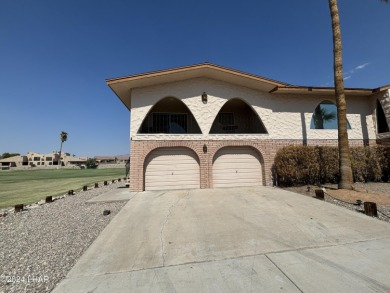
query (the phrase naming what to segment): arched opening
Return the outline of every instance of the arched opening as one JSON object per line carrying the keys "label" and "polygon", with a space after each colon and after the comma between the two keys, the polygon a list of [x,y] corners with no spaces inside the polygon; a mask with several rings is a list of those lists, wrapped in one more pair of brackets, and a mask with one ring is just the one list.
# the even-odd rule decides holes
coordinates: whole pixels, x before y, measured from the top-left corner
{"label": "arched opening", "polygon": [[200,128],[193,115],[186,105],[178,99],[173,97],[166,97],[155,104],[149,112],[142,123],[138,133],[145,134],[154,134],[158,133],[173,134],[200,134],[201,132]]}
{"label": "arched opening", "polygon": [[386,119],[381,103],[377,100],[376,112],[377,124],[377,129],[378,133],[382,133],[389,132],[389,126]]}
{"label": "arched opening", "polygon": [[[333,102],[329,101],[322,101],[315,109],[311,120],[310,129],[338,129],[337,108],[337,107]],[[349,123],[347,119],[347,129],[351,129],[350,123]]]}
{"label": "arched opening", "polygon": [[234,98],[225,103],[217,115],[211,127],[210,134],[217,134],[236,133],[241,134],[262,133],[266,134],[267,131],[260,118],[250,106],[239,98]]}

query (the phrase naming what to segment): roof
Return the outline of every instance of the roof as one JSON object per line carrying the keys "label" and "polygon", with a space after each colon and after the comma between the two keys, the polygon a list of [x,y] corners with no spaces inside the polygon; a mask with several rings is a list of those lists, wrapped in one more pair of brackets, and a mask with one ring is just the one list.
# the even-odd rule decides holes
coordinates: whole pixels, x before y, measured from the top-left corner
{"label": "roof", "polygon": [[119,155],[117,156],[95,156],[94,159],[99,160],[127,160],[129,159],[129,155]]}
{"label": "roof", "polygon": [[7,157],[9,158],[0,159],[0,163],[12,162],[16,162],[20,160],[24,160],[23,159],[24,156],[16,155],[18,156]]}
{"label": "roof", "polygon": [[69,162],[83,162],[87,160],[88,159],[83,158],[73,157],[66,157],[65,160]]}
{"label": "roof", "polygon": [[224,81],[235,84],[269,92],[277,86],[288,86],[288,84],[267,78],[220,66],[209,63],[208,62],[199,64],[151,72],[115,78],[107,79],[106,82],[109,86],[130,111],[131,105],[131,90],[137,88],[183,80],[200,77],[206,77]]}
{"label": "roof", "polygon": [[114,156],[95,156],[94,159],[99,160],[115,160],[116,157]]}
{"label": "roof", "polygon": [[[317,87],[297,86],[286,86],[282,87],[277,87],[270,91],[271,93],[276,92],[282,94],[312,94],[314,93],[324,95],[335,95],[335,88],[333,87]],[[364,96],[368,96],[374,93],[376,89],[360,88],[344,88],[344,90],[345,94],[351,96],[355,95]]]}
{"label": "roof", "polygon": [[[115,78],[106,79],[107,84],[129,110],[131,109],[131,93],[132,89],[194,78],[200,77],[204,77],[216,79],[243,86],[272,93],[289,94],[310,94],[335,95],[335,87],[296,86],[267,78],[217,65],[206,62],[193,65],[133,75]],[[389,85],[377,88],[345,88],[345,93],[348,95],[368,96],[374,93],[390,89]]]}

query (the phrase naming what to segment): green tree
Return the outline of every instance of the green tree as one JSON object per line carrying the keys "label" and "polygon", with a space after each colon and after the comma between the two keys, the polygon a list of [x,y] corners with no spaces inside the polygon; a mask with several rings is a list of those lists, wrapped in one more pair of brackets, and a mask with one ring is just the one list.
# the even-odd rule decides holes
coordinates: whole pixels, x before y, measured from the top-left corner
{"label": "green tree", "polygon": [[66,132],[62,131],[60,134],[60,138],[61,142],[60,148],[58,161],[58,165],[61,166],[62,162],[61,164],[61,157],[62,147],[63,143],[67,141],[68,135]]}
{"label": "green tree", "polygon": [[[352,189],[353,183],[353,177],[351,163],[347,129],[346,106],[347,108],[344,90],[343,70],[342,59],[342,44],[340,23],[337,0],[329,0],[329,6],[332,23],[333,42],[334,64],[334,80],[336,100],[338,124],[338,135],[339,157],[339,162],[340,180],[338,186],[341,189]],[[379,1],[388,3],[390,0],[381,0]]]}
{"label": "green tree", "polygon": [[7,152],[3,153],[1,156],[0,154],[0,159],[3,159],[15,156],[19,156],[21,154],[17,153],[10,153]]}
{"label": "green tree", "polygon": [[89,169],[95,169],[97,167],[96,160],[95,158],[88,158],[86,162],[86,167]]}

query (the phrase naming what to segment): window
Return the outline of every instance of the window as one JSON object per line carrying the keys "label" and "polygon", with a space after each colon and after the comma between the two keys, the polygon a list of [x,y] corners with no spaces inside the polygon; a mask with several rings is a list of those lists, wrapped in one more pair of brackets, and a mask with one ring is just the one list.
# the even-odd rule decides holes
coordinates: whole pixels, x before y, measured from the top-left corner
{"label": "window", "polygon": [[378,99],[377,101],[376,113],[377,123],[377,129],[378,133],[382,133],[389,132],[389,126],[387,123],[387,122],[383,109]]}
{"label": "window", "polygon": [[52,157],[46,157],[46,161],[52,161]]}
{"label": "window", "polygon": [[40,157],[34,157],[34,161],[40,161]]}
{"label": "window", "polygon": [[243,134],[257,133],[266,134],[267,132],[260,118],[256,112],[247,103],[242,100],[238,98],[233,98],[228,101],[224,104],[219,112],[216,116],[210,130],[210,134],[226,134],[230,133]]}
{"label": "window", "polygon": [[[337,107],[334,103],[327,101],[325,101],[321,103],[316,107],[311,120],[310,129],[338,129],[337,111]],[[347,122],[347,129],[351,129],[351,127],[348,121]]]}
{"label": "window", "polygon": [[193,115],[186,105],[180,100],[174,97],[167,97],[162,99],[153,106],[143,121],[139,129],[138,133],[143,134],[153,134],[157,133],[176,134],[200,134],[201,132],[200,128]]}
{"label": "window", "polygon": [[220,124],[225,126],[228,125],[234,125],[234,114],[232,113],[219,113],[218,116],[218,120]]}
{"label": "window", "polygon": [[169,133],[180,134],[187,133],[187,114],[167,113],[153,113],[152,118],[153,120],[152,127],[148,129],[148,133]]}

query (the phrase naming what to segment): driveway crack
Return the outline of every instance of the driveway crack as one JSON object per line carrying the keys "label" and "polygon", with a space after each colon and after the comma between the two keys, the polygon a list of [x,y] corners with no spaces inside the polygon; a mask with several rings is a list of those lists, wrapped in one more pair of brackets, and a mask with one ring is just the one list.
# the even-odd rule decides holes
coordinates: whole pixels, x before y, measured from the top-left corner
{"label": "driveway crack", "polygon": [[264,254],[267,259],[284,275],[299,291],[303,293],[303,292],[293,280],[278,266],[267,254]]}

